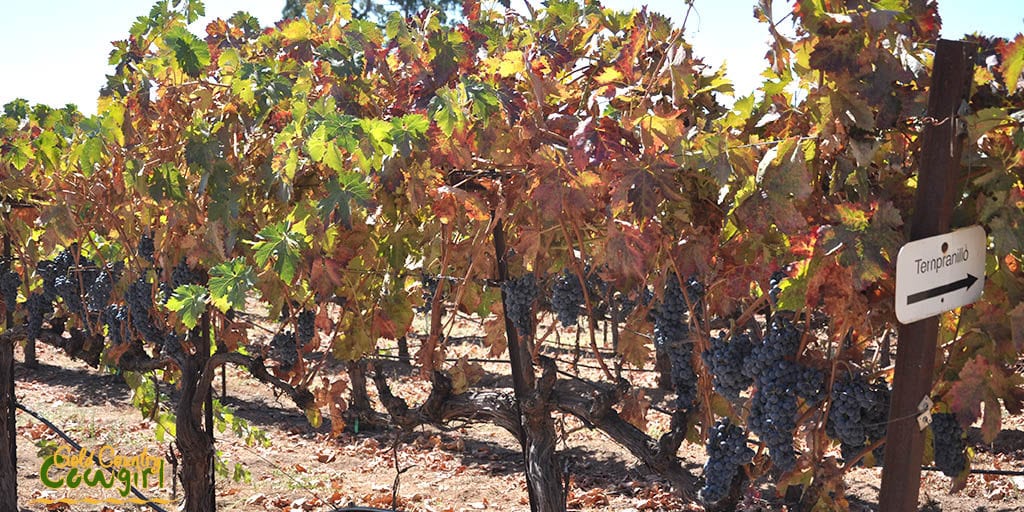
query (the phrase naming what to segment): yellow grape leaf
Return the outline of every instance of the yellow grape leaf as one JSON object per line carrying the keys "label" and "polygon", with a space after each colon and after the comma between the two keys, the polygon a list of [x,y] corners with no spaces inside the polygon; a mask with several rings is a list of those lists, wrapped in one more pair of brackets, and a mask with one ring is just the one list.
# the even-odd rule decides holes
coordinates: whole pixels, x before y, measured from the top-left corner
{"label": "yellow grape leaf", "polygon": [[617,69],[613,67],[607,67],[599,73],[594,79],[599,85],[605,85],[617,82],[621,82],[623,78],[623,74]]}
{"label": "yellow grape leaf", "polygon": [[322,416],[320,410],[314,407],[305,411],[307,419],[310,425],[314,428],[319,428],[322,423]]}
{"label": "yellow grape leaf", "polygon": [[504,78],[510,77],[525,70],[525,63],[524,56],[522,51],[514,50],[505,54],[498,63],[496,72],[500,76]]}

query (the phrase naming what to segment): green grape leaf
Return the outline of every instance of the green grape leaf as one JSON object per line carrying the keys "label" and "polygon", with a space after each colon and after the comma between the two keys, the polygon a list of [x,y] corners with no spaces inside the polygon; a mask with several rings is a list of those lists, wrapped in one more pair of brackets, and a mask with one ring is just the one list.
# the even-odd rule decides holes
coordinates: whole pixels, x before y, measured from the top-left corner
{"label": "green grape leaf", "polygon": [[169,433],[172,437],[176,435],[176,419],[174,414],[167,412],[162,412],[157,416],[155,437],[160,443],[164,442],[165,433]]}
{"label": "green grape leaf", "polygon": [[429,121],[423,114],[410,114],[391,120],[392,128],[390,134],[390,138],[403,158],[408,158],[411,154],[414,142],[422,140],[429,127]]}
{"label": "green grape leaf", "polygon": [[322,124],[306,139],[306,149],[308,154],[315,162],[319,162],[323,161],[328,148],[327,133],[326,125]]}
{"label": "green grape leaf", "polygon": [[289,222],[281,222],[264,228],[257,235],[258,240],[252,243],[255,252],[254,256],[258,265],[265,266],[272,260],[273,267],[284,282],[291,282],[296,275],[302,252],[307,247],[305,229],[299,230],[300,225]]}
{"label": "green grape leaf", "polygon": [[431,118],[447,137],[451,137],[455,130],[462,127],[466,122],[466,116],[461,106],[468,100],[465,88],[461,86],[455,89],[443,88],[438,90],[435,97],[430,101],[428,108]]}
{"label": "green grape leaf", "polygon": [[178,65],[182,71],[191,77],[196,78],[201,74],[204,68],[210,65],[211,57],[207,44],[189,31],[184,27],[179,26],[168,30],[164,36],[164,40],[168,48],[173,52]]}
{"label": "green grape leaf", "polygon": [[4,160],[8,161],[19,171],[24,169],[32,158],[33,154],[29,141],[25,140],[18,140],[11,145],[11,149],[8,153],[4,155]]}
{"label": "green grape leaf", "polygon": [[209,273],[210,277],[208,284],[213,305],[223,312],[233,309],[244,310],[245,299],[248,292],[254,285],[256,280],[254,271],[246,264],[242,258],[236,258],[230,261],[224,262],[212,268]]}
{"label": "green grape leaf", "polygon": [[198,285],[182,285],[175,289],[171,297],[168,301],[166,305],[168,309],[178,313],[179,317],[184,325],[191,329],[195,328],[201,316],[206,310],[206,306],[210,296],[208,291],[205,287]]}
{"label": "green grape leaf", "polygon": [[317,208],[322,219],[326,222],[333,213],[337,213],[338,219],[345,226],[351,226],[351,212],[350,201],[355,200],[360,203],[364,203],[370,199],[371,195],[370,190],[362,175],[355,172],[340,172],[338,176],[328,181],[325,187],[327,196],[318,203]]}

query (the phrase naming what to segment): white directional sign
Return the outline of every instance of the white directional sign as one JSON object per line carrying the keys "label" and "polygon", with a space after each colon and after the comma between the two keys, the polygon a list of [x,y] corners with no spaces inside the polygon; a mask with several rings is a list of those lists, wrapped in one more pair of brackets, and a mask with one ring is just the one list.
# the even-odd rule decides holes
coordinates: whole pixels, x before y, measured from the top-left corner
{"label": "white directional sign", "polygon": [[974,302],[980,298],[984,286],[986,234],[981,226],[973,226],[944,234],[914,241],[903,246],[898,254],[896,269],[896,317],[902,323],[907,324],[945,312]]}

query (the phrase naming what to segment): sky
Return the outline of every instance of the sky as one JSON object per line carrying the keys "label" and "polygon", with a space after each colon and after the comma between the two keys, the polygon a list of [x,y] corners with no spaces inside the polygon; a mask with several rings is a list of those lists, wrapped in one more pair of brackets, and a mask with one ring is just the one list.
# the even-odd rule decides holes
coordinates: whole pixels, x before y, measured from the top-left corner
{"label": "sky", "polygon": [[[95,112],[98,92],[111,68],[106,64],[112,41],[125,38],[135,18],[148,12],[152,2],[148,0],[3,0],[0,12],[0,106],[16,98],[57,106],[73,103],[88,115]],[[757,87],[768,40],[767,29],[752,18],[754,0],[693,0],[693,9],[686,23],[686,34],[696,53],[715,67],[726,61],[728,75],[734,82],[738,93],[748,93]],[[939,0],[939,11],[943,21],[942,36],[951,40],[976,32],[991,36],[1011,37],[1024,31],[1024,0]],[[203,36],[206,23],[215,18],[227,18],[239,10],[246,10],[266,26],[279,20],[284,0],[205,0],[207,17],[190,26],[193,32]],[[687,10],[685,0],[604,0],[606,7],[630,9],[647,5],[651,11],[664,13],[680,24]],[[776,9],[784,13],[792,3],[785,0],[775,0]],[[521,6],[523,0],[513,0],[513,7]]]}

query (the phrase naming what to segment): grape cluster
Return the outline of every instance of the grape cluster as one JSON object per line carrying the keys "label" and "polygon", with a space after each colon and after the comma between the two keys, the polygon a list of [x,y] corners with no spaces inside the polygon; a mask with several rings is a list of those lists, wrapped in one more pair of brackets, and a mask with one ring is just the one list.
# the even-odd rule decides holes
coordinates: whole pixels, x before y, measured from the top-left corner
{"label": "grape cluster", "polygon": [[161,345],[161,353],[165,356],[170,357],[179,361],[184,360],[185,353],[181,344],[181,336],[175,331],[171,330],[165,337]]}
{"label": "grape cluster", "polygon": [[159,291],[162,295],[164,304],[170,300],[175,290],[180,286],[194,284],[199,284],[201,281],[200,276],[188,266],[186,259],[184,257],[172,268],[170,281],[159,283]]}
{"label": "grape cluster", "polygon": [[933,448],[935,465],[947,476],[956,477],[967,468],[966,447],[962,428],[954,413],[937,413],[932,416],[931,428],[933,433]]}
{"label": "grape cluster", "polygon": [[577,275],[566,269],[557,276],[552,286],[551,306],[563,327],[575,326],[581,311],[581,307],[584,303],[584,297],[583,288]]}
{"label": "grape cluster", "polygon": [[749,356],[753,348],[753,343],[747,333],[738,333],[729,338],[724,334],[711,338],[709,349],[702,354],[702,358],[712,377],[712,381],[715,391],[733,402],[739,402],[741,393],[751,386],[753,379],[749,376],[744,374],[745,361]]}
{"label": "grape cluster", "polygon": [[756,344],[744,362],[742,373],[755,381],[756,388],[752,401],[749,424],[752,429],[768,447],[774,466],[783,473],[795,467],[796,453],[794,446],[794,435],[799,407],[799,397],[812,406],[824,399],[824,374],[819,370],[793,362],[799,349],[800,333],[787,319],[775,317],[769,326],[767,334],[760,344]]}
{"label": "grape cluster", "polygon": [[141,277],[129,284],[125,297],[133,326],[145,340],[157,343],[163,343],[163,333],[155,324],[150,314],[152,306],[151,285],[142,277]]}
{"label": "grape cluster", "polygon": [[425,273],[421,273],[420,277],[422,292],[422,297],[424,302],[423,306],[416,308],[421,313],[427,313],[431,311],[433,299],[436,294],[441,279],[435,275]]}
{"label": "grape cluster", "polygon": [[871,384],[861,375],[847,375],[833,383],[829,413],[826,425],[826,434],[840,441],[843,458],[849,460],[868,445],[885,437],[889,409],[890,391],[884,380]]}
{"label": "grape cluster", "polygon": [[171,279],[171,285],[172,289],[176,289],[181,286],[200,283],[200,276],[188,266],[186,259],[183,257],[176,266],[172,268]]}
{"label": "grape cluster", "polygon": [[85,317],[85,310],[80,287],[77,276],[71,275],[61,275],[56,278],[55,283],[58,297],[62,299],[65,308],[70,312]]}
{"label": "grape cluster", "polygon": [[90,312],[100,312],[104,310],[109,303],[114,281],[114,275],[108,270],[98,271],[88,287],[86,293],[86,304]]}
{"label": "grape cluster", "polygon": [[52,302],[57,298],[56,280],[59,275],[66,275],[68,270],[66,267],[62,272],[53,260],[41,260],[37,266],[36,271],[42,278],[43,283],[42,294],[46,299]]}
{"label": "grape cluster", "polygon": [[304,309],[297,315],[296,337],[299,344],[304,346],[312,340],[315,330],[315,324],[316,312],[308,309]]}
{"label": "grape cluster", "polygon": [[289,371],[294,366],[298,359],[296,336],[292,331],[286,330],[275,334],[270,343],[270,349],[269,356],[280,363],[279,368],[284,371]]}
{"label": "grape cluster", "polygon": [[800,334],[790,321],[783,318],[774,318],[769,326],[767,334],[760,344],[755,345],[746,361],[744,368],[745,375],[754,379],[767,371],[779,361],[794,358],[800,346]]}
{"label": "grape cluster", "polygon": [[52,313],[52,300],[47,299],[44,294],[38,293],[31,293],[27,300],[26,307],[28,312],[26,326],[27,336],[29,340],[36,340],[41,332],[44,319],[45,316]]}
{"label": "grape cluster", "polygon": [[155,247],[154,240],[150,234],[143,234],[138,244],[137,251],[138,256],[142,258],[150,264],[154,264],[154,259]]}
{"label": "grape cluster", "polygon": [[787,360],[780,360],[756,379],[757,389],[753,396],[749,421],[750,428],[767,445],[774,467],[784,473],[794,467],[796,462],[796,452],[794,448],[794,435],[798,410],[798,398],[794,390],[794,378],[793,371],[797,365]]}
{"label": "grape cluster", "polygon": [[751,461],[755,452],[747,446],[747,437],[745,432],[739,427],[731,423],[728,418],[722,418],[716,422],[710,431],[706,447],[708,458],[704,466],[704,484],[699,492],[699,496],[704,503],[709,505],[717,503],[727,496],[734,478],[741,467]]}
{"label": "grape cluster", "polygon": [[811,407],[816,406],[822,402],[826,395],[825,376],[823,372],[817,368],[805,366],[799,366],[798,372],[795,376],[795,390],[798,396],[805,400]]}
{"label": "grape cluster", "polygon": [[19,273],[9,270],[0,274],[0,295],[2,295],[6,312],[13,312],[16,308],[18,289],[21,284],[21,279]]}
{"label": "grape cluster", "polygon": [[692,361],[693,345],[689,339],[689,330],[684,316],[687,310],[683,292],[675,275],[669,273],[662,301],[654,313],[654,332],[655,346],[668,354],[670,359],[672,380],[677,394],[676,405],[677,409],[689,409],[695,403],[697,396],[697,378]]}
{"label": "grape cluster", "polygon": [[532,331],[532,305],[538,294],[538,289],[535,276],[530,272],[520,277],[507,280],[501,286],[506,314],[517,330],[521,335],[528,336]]}
{"label": "grape cluster", "polygon": [[780,269],[773,272],[769,278],[769,295],[772,306],[777,303],[779,295],[781,292],[781,282],[789,277],[788,273]]}
{"label": "grape cluster", "polygon": [[110,339],[113,345],[118,345],[126,341],[124,334],[125,322],[128,317],[128,311],[126,307],[122,305],[110,304],[102,310],[101,319],[107,329],[107,335]]}
{"label": "grape cluster", "polygon": [[641,287],[634,297],[627,293],[620,293],[616,297],[620,315],[619,319],[623,319],[631,314],[638,305],[645,308],[649,307],[654,297],[654,293],[647,287]]}

